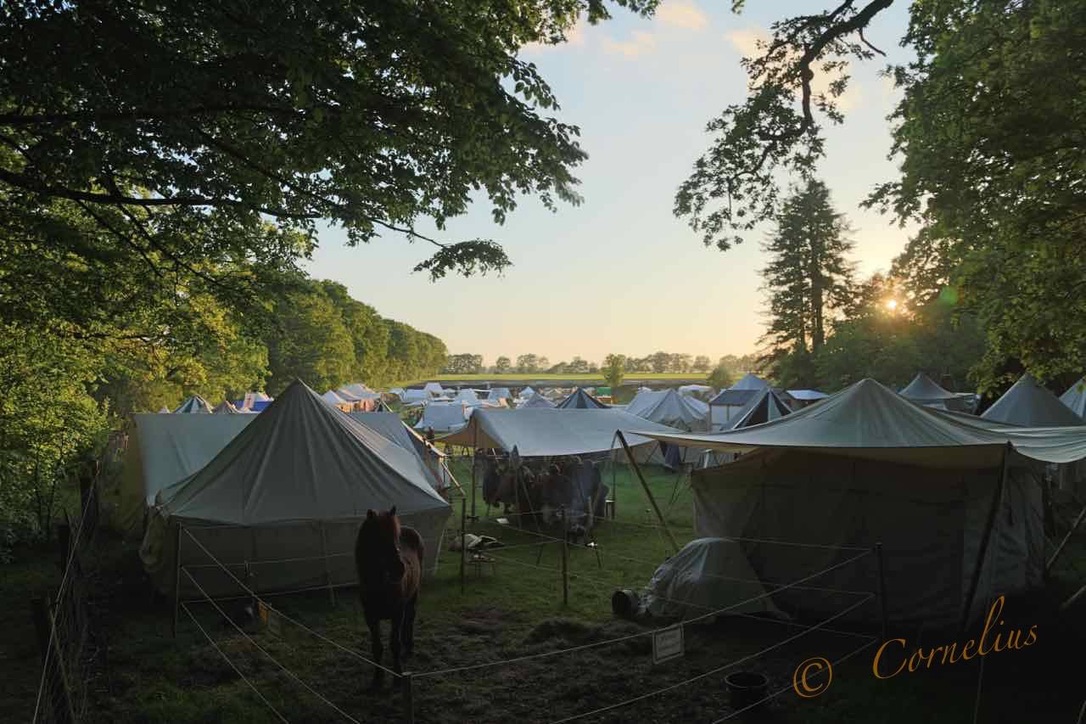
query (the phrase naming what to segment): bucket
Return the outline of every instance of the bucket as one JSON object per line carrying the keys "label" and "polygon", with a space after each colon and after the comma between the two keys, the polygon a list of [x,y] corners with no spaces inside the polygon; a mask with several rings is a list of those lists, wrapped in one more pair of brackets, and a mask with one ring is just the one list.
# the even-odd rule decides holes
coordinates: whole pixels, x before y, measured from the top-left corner
{"label": "bucket", "polygon": [[611,599],[613,613],[617,616],[625,618],[629,618],[633,616],[639,604],[638,596],[635,592],[629,589],[616,590]]}
{"label": "bucket", "polygon": [[[727,686],[731,705],[734,709],[743,709],[752,705],[766,697],[768,681],[764,675],[756,672],[741,671],[733,673],[725,677],[725,682]],[[758,709],[765,705],[763,701],[759,706],[753,708]]]}

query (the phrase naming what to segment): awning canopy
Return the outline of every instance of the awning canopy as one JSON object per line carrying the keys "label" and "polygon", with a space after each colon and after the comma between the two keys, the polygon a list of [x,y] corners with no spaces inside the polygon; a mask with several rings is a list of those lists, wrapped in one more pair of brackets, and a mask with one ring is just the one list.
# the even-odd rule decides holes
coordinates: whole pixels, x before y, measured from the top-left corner
{"label": "awning canopy", "polygon": [[[516,447],[521,457],[550,457],[598,453],[622,448],[615,435],[618,430],[648,431],[664,435],[681,433],[681,431],[651,422],[625,412],[611,409],[551,409],[521,408],[513,410],[476,409],[466,428],[438,440],[449,444],[510,452]],[[639,434],[625,434],[630,447],[653,444],[655,442]]]}

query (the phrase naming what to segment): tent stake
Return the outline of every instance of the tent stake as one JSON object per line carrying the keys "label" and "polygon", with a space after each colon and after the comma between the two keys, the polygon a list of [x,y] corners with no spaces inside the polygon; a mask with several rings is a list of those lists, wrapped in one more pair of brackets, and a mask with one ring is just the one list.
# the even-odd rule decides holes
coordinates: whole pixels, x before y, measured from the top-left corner
{"label": "tent stake", "polygon": [[1007,463],[1011,446],[1009,442],[1005,447],[999,480],[992,498],[986,524],[977,558],[977,562],[971,580],[970,587],[960,625],[959,633],[964,633],[969,620],[971,610],[988,550],[992,531],[1004,488],[1007,471]]}
{"label": "tent stake", "polygon": [[680,548],[670,530],[647,484],[627,442],[622,431],[616,431],[616,434],[643,488],[675,551],[678,552]]}
{"label": "tent stake", "polygon": [[1046,577],[1052,568],[1055,562],[1071,537],[1086,516],[1086,507],[1085,505],[1077,517],[1074,523],[1061,542],[1059,546],[1047,563],[1045,570]]}

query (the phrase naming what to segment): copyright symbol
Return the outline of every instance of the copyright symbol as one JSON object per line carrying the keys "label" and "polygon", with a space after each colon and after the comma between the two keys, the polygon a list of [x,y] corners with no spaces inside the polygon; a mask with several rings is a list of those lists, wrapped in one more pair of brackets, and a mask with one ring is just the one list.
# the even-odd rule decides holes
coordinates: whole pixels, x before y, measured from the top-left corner
{"label": "copyright symbol", "polygon": [[[807,698],[813,698],[818,696],[828,689],[832,681],[832,667],[830,662],[822,657],[813,657],[801,663],[793,673],[793,688],[800,697]],[[811,684],[808,679],[817,677],[825,670],[828,675],[825,681]]]}

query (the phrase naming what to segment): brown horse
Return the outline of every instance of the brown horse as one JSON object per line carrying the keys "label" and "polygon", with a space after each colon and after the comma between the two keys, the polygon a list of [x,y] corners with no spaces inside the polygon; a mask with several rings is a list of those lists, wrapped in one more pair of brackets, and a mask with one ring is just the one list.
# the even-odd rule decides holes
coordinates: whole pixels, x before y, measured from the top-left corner
{"label": "brown horse", "polygon": [[[374,661],[380,666],[383,651],[380,636],[380,622],[386,619],[391,621],[390,646],[393,657],[393,671],[402,673],[401,646],[405,655],[410,655],[413,649],[413,627],[421,581],[424,552],[423,540],[415,529],[401,526],[394,505],[389,511],[378,514],[371,509],[360,527],[356,541],[355,556],[361,602],[371,636]],[[376,666],[371,688],[380,688],[385,669]]]}

